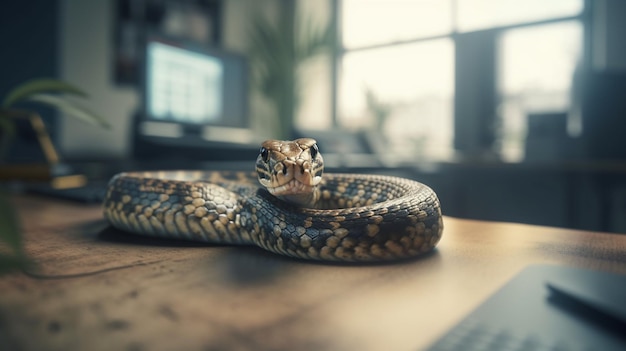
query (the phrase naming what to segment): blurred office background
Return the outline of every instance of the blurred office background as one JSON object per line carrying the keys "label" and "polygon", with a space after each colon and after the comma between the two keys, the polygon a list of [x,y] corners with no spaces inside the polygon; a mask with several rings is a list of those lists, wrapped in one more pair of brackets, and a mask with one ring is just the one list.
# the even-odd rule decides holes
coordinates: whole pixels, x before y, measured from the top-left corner
{"label": "blurred office background", "polygon": [[[626,46],[626,2],[617,0],[96,0],[4,1],[0,15],[1,69],[0,94],[25,79],[44,76],[64,79],[85,89],[90,95],[88,106],[111,120],[112,130],[103,130],[47,110],[41,111],[54,141],[67,163],[93,161],[113,164],[120,160],[188,160],[187,168],[212,166],[197,162],[230,159],[252,163],[259,141],[273,137],[316,136],[331,170],[390,174],[418,179],[432,186],[439,194],[446,215],[470,218],[509,221],[626,233]],[[236,118],[224,115],[203,124],[184,121],[178,129],[162,131],[146,113],[146,44],[152,37],[214,56],[226,67],[225,80],[241,79],[240,84],[222,89],[223,105],[243,106]],[[327,30],[331,34],[326,45],[296,65],[285,65],[285,70],[298,76],[293,95],[279,107],[259,80],[258,23],[278,29],[269,42],[292,41],[298,45]]]}

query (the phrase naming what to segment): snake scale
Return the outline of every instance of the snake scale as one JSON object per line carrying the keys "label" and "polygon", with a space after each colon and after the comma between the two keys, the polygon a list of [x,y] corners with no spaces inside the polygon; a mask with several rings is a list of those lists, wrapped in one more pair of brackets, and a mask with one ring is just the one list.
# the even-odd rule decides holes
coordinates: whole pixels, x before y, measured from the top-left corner
{"label": "snake scale", "polygon": [[111,179],[103,205],[105,218],[116,228],[136,234],[227,244],[255,245],[278,254],[311,260],[365,262],[394,260],[418,256],[432,250],[441,238],[443,227],[440,204],[436,194],[424,184],[406,179],[388,176],[351,174],[323,174],[323,159],[314,139],[302,138],[291,141],[270,140],[263,143],[256,162],[256,172],[163,171],[153,172],[120,173]]}

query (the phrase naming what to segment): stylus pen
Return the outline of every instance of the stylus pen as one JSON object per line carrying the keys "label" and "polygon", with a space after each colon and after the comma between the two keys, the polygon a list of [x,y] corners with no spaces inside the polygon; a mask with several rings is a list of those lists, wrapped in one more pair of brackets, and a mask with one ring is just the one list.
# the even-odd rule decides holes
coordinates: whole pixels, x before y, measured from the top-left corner
{"label": "stylus pen", "polygon": [[564,310],[573,316],[600,327],[608,331],[618,333],[618,335],[624,338],[623,334],[626,329],[626,320],[615,311],[608,308],[599,303],[577,293],[554,282],[547,282],[546,286],[550,293],[548,300],[551,303]]}

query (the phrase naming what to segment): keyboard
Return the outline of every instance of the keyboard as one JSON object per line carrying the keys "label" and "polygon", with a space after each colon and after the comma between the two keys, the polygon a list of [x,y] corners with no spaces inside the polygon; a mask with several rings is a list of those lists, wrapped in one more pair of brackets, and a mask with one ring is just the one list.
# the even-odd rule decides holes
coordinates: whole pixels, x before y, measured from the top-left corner
{"label": "keyboard", "polygon": [[80,187],[60,189],[49,186],[35,186],[28,189],[32,193],[67,200],[83,203],[93,204],[102,202],[106,193],[107,182],[103,181],[90,181],[85,185]]}
{"label": "keyboard", "polygon": [[[590,351],[594,350],[611,351],[626,351],[626,308],[624,308],[624,296],[626,296],[626,276],[599,271],[592,271],[563,266],[541,265],[531,265],[518,274],[436,342],[427,350],[434,351],[458,350],[463,351],[477,350],[492,351],[560,351]],[[573,297],[566,299],[553,293],[555,287],[562,289]]]}

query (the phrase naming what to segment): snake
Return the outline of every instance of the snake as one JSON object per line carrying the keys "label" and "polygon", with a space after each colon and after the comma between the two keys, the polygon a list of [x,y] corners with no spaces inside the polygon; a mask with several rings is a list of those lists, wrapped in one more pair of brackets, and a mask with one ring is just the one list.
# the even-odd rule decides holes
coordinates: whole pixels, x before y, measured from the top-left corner
{"label": "snake", "polygon": [[104,217],[115,228],[127,233],[174,239],[180,239],[227,245],[255,245],[274,253],[300,259],[324,261],[367,262],[393,261],[420,256],[432,251],[442,237],[443,225],[441,206],[436,193],[429,187],[415,180],[385,175],[338,173],[324,173],[324,162],[316,141],[311,138],[301,138],[294,140],[267,140],[261,144],[254,171],[165,170],[161,171],[125,172],[114,175],[109,182],[103,202]]}

